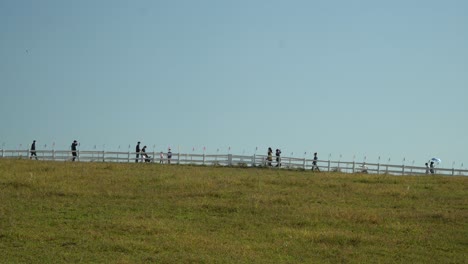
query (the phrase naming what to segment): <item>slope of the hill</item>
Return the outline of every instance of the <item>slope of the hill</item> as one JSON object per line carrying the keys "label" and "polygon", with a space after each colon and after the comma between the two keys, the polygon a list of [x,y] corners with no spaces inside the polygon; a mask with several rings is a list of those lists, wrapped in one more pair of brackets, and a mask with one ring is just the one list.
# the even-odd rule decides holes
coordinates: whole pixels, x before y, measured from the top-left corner
{"label": "slope of the hill", "polygon": [[468,177],[408,177],[329,173],[252,168],[204,167],[150,164],[132,164],[45,162],[22,160],[0,159],[0,241],[1,263],[220,263],[466,263],[468,240]]}

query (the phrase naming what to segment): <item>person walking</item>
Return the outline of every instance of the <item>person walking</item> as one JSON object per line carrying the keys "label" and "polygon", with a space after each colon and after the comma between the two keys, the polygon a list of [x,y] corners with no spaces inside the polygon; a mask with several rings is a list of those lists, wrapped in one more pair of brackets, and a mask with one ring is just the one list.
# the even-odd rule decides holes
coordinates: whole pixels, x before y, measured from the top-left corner
{"label": "person walking", "polygon": [[272,165],[272,150],[270,146],[268,149],[267,157],[268,165],[269,166],[271,167]]}
{"label": "person walking", "polygon": [[167,163],[170,164],[171,164],[171,160],[172,156],[171,148],[168,149],[167,158]]}
{"label": "person walking", "polygon": [[137,144],[135,150],[136,154],[136,158],[135,162],[138,163],[139,158],[140,154],[140,142],[137,142]]}
{"label": "person walking", "polygon": [[78,144],[77,140],[74,140],[72,144],[71,144],[72,160],[72,161],[76,161],[75,160],[77,156],[77,148]]}
{"label": "person walking", "polygon": [[160,153],[160,164],[163,164],[164,162],[164,155],[162,151]]}
{"label": "person walking", "polygon": [[317,155],[317,151],[316,153],[315,151],[313,160],[312,171],[316,170],[319,171],[320,171],[320,170],[317,164],[318,159]]}
{"label": "person walking", "polygon": [[147,155],[146,150],[147,146],[144,146],[141,151],[141,155],[142,161],[146,162],[150,162],[150,157]]}
{"label": "person walking", "polygon": [[430,173],[433,174],[435,173],[434,167],[434,163],[432,160],[430,163]]}
{"label": "person walking", "polygon": [[281,151],[280,149],[276,149],[276,161],[277,163],[276,167],[281,167],[281,163],[280,159]]}
{"label": "person walking", "polygon": [[37,161],[38,160],[36,152],[36,145],[35,147],[36,140],[33,140],[33,142],[30,149],[30,159],[32,159],[33,155]]}

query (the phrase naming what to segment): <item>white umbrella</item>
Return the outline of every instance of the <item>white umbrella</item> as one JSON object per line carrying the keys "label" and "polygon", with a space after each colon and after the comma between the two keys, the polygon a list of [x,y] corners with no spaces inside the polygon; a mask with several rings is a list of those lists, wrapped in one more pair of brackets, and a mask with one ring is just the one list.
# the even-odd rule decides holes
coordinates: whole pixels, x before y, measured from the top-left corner
{"label": "white umbrella", "polygon": [[434,162],[436,164],[440,164],[441,163],[441,159],[439,158],[432,158],[428,161],[430,162]]}

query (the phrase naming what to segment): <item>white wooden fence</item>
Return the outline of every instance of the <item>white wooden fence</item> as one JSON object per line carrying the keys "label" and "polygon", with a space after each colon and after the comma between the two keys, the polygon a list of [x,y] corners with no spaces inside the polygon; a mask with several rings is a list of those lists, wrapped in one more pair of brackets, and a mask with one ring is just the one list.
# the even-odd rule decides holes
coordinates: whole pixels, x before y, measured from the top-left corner
{"label": "white wooden fence", "polygon": [[[163,159],[160,158],[160,153],[156,152],[147,152],[148,158],[143,158],[141,153],[131,152],[101,151],[82,151],[78,150],[76,161],[87,162],[137,162],[136,155],[139,154],[138,163],[176,164],[187,165],[207,165],[228,166],[251,167],[270,167],[266,155],[258,155],[212,154],[177,153],[173,153],[170,161],[167,157],[167,153],[163,153]],[[423,175],[430,174],[426,167],[375,163],[337,161],[329,160],[318,160],[317,165],[320,171],[333,172],[381,174],[406,175]],[[313,165],[313,159],[287,157],[281,157],[281,166],[277,167],[278,163],[275,156],[271,164],[271,168],[286,169],[294,169],[311,170]],[[36,150],[38,160],[57,161],[72,161],[72,152],[68,150]],[[2,150],[0,152],[0,158],[7,158],[30,159],[30,150]],[[468,176],[468,170],[449,168],[435,168],[435,174],[441,175],[462,176]]]}

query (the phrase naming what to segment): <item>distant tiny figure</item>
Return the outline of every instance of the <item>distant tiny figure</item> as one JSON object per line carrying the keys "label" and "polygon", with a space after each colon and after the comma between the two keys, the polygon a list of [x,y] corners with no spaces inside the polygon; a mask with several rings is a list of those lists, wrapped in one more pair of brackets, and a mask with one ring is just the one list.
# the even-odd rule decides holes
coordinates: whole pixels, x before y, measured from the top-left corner
{"label": "distant tiny figure", "polygon": [[137,142],[137,144],[135,150],[136,154],[136,158],[135,162],[138,163],[139,158],[140,154],[139,156],[140,150],[140,142]]}
{"label": "distant tiny figure", "polygon": [[434,174],[435,170],[434,172],[434,163],[432,160],[430,163],[430,173],[433,174]]}
{"label": "distant tiny figure", "polygon": [[426,162],[425,164],[426,170],[425,174],[429,174],[430,170],[429,168],[429,164]]}
{"label": "distant tiny figure", "polygon": [[367,175],[368,171],[368,167],[365,163],[361,165],[361,173],[366,173]]}
{"label": "distant tiny figure", "polygon": [[71,150],[72,154],[73,158],[72,156],[72,161],[76,161],[75,160],[77,156],[77,147],[78,143],[77,140],[74,140],[72,144],[71,145]]}
{"label": "distant tiny figure", "polygon": [[30,149],[30,159],[32,159],[33,155],[37,161],[38,157],[37,159],[36,149],[36,145],[35,147],[36,140],[33,140],[33,142]]}
{"label": "distant tiny figure", "polygon": [[168,149],[167,158],[167,163],[170,164],[171,164],[172,153],[170,148]]}
{"label": "distant tiny figure", "polygon": [[267,157],[268,165],[268,166],[272,166],[272,150],[270,146],[268,149]]}
{"label": "distant tiny figure", "polygon": [[276,149],[276,161],[277,163],[276,167],[281,167],[281,163],[280,159],[281,151],[280,149]]}
{"label": "distant tiny figure", "polygon": [[144,146],[141,151],[141,157],[143,161],[144,159],[144,162],[150,162],[150,156],[147,155],[146,150],[147,146]]}
{"label": "distant tiny figure", "polygon": [[320,171],[319,167],[317,165],[318,158],[317,156],[317,152],[315,152],[314,155],[312,169],[313,172],[315,170]]}
{"label": "distant tiny figure", "polygon": [[160,164],[163,164],[164,162],[164,155],[162,151],[160,153]]}

